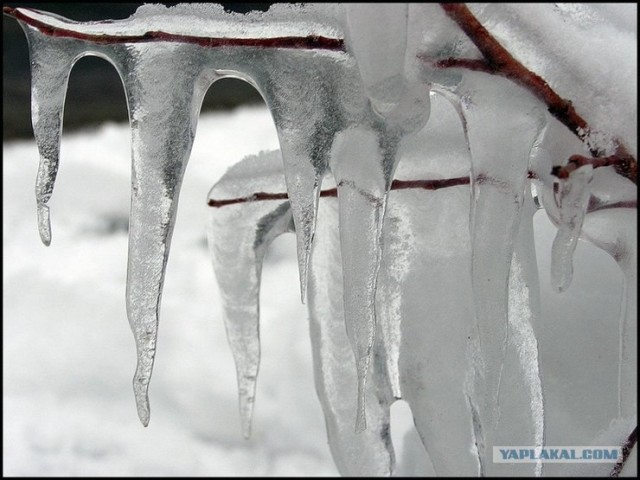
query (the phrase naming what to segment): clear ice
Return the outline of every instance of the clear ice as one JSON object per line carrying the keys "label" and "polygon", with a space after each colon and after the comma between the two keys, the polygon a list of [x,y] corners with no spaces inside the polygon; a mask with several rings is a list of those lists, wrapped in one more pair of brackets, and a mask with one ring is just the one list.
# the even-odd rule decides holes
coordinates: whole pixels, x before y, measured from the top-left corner
{"label": "clear ice", "polygon": [[551,273],[553,286],[561,292],[567,289],[570,285],[573,273],[572,258],[581,232],[582,226],[587,209],[590,195],[589,185],[593,175],[593,168],[590,164],[579,168],[567,179],[559,179],[558,184],[554,188],[555,199],[559,214],[559,223],[558,232],[553,243],[552,252],[552,269]]}
{"label": "clear ice", "polygon": [[[618,418],[629,428],[637,422],[637,188],[610,168],[581,167],[564,179],[554,178],[549,172],[582,146],[555,133],[567,130],[550,116],[546,105],[513,79],[466,67],[440,68],[437,62],[452,57],[479,66],[484,54],[436,4],[274,4],[266,13],[233,14],[210,4],[145,5],[126,20],[81,23],[31,9],[5,7],[4,12],[20,21],[29,42],[32,84],[32,121],[40,158],[36,184],[38,230],[45,246],[51,244],[50,201],[59,164],[63,111],[69,74],[75,62],[86,54],[102,57],[118,70],[127,98],[132,139],[131,203],[126,303],[139,357],[133,383],[138,414],[145,427],[149,421],[148,390],[155,356],[162,290],[180,191],[205,91],[218,79],[237,76],[260,91],[272,115],[281,149],[262,153],[236,164],[210,191],[209,246],[223,301],[223,316],[236,367],[243,436],[249,438],[260,358],[259,291],[263,256],[274,237],[291,231],[296,235],[301,297],[308,305],[316,389],[325,417],[330,450],[343,475],[393,475],[397,465],[390,435],[390,406],[399,398],[409,403],[422,445],[438,475],[542,475],[542,465],[493,464],[493,445],[544,445],[546,429],[545,379],[539,347],[546,335],[540,328],[541,307],[533,228],[532,178],[546,214],[559,229],[551,253],[552,283],[561,292],[571,283],[573,253],[581,237],[609,253],[622,269],[624,280],[619,319]],[[620,8],[572,4],[469,5],[469,9],[519,61],[584,109],[594,129],[578,132],[588,149],[611,153],[620,137],[634,156],[637,152],[634,64],[637,27]],[[581,58],[596,58],[615,75],[607,81]],[[615,41],[600,32],[615,29]]]}

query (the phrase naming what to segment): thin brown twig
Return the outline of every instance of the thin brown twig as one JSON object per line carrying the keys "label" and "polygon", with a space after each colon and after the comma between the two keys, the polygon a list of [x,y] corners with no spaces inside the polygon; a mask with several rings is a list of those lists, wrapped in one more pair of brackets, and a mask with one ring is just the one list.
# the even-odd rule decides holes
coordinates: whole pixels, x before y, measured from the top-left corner
{"label": "thin brown twig", "polygon": [[[471,183],[469,177],[456,177],[447,179],[403,180],[393,180],[390,190],[418,189],[429,190],[432,191],[455,186],[468,185]],[[224,207],[230,205],[248,203],[258,201],[281,200],[288,200],[290,196],[285,192],[270,193],[268,192],[256,192],[247,196],[220,200],[212,199],[208,199],[208,206],[215,208]],[[587,213],[590,213],[599,210],[614,208],[637,208],[637,201],[623,201],[611,203],[603,202],[595,196],[591,196],[589,202]],[[337,197],[337,188],[333,188],[320,191],[320,197]],[[537,175],[532,171],[528,171],[528,179],[536,179]]]}
{"label": "thin brown twig", "polygon": [[619,174],[625,172],[630,176],[637,178],[637,164],[628,156],[613,155],[605,157],[593,158],[580,155],[572,155],[565,166],[557,166],[553,168],[551,173],[561,179],[566,179],[575,170],[585,165],[590,165],[594,168],[609,166],[613,166]]}
{"label": "thin brown twig", "polygon": [[[458,177],[446,179],[430,180],[394,180],[391,186],[391,190],[413,189],[417,188],[429,190],[435,190],[460,185],[466,185],[470,184],[470,178],[468,177]],[[275,193],[257,192],[249,196],[222,200],[209,199],[208,206],[216,208],[234,204],[268,200],[288,200],[288,194],[284,192]],[[320,191],[320,197],[337,197],[337,187]]]}
{"label": "thin brown twig", "polygon": [[[441,3],[441,7],[445,12],[464,32],[484,56],[484,61],[471,59],[442,59],[434,62],[434,66],[441,68],[468,68],[472,70],[496,74],[509,78],[527,89],[546,104],[549,112],[581,140],[585,141],[590,128],[586,120],[578,114],[570,100],[563,99],[555,92],[543,78],[528,69],[511,55],[491,34],[479,21],[468,8],[465,4],[451,3]],[[612,162],[608,165],[614,165],[617,173],[627,178],[637,185],[637,161],[623,145],[621,141],[615,140],[619,146],[614,156],[620,158]],[[590,147],[591,154],[596,158],[602,157],[604,152]]]}
{"label": "thin brown twig", "polygon": [[610,473],[609,477],[618,477],[626,463],[630,455],[631,451],[637,443],[637,425],[630,434],[626,441],[622,446],[622,457],[615,465]]}

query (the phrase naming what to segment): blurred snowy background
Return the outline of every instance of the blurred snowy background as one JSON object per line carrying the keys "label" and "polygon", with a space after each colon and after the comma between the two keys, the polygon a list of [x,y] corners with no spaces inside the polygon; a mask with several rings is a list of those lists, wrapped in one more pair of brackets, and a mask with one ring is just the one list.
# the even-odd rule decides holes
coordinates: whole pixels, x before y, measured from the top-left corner
{"label": "blurred snowy background", "polygon": [[[38,156],[34,141],[3,142],[3,299],[4,313],[3,358],[4,420],[3,473],[8,476],[154,475],[215,476],[338,475],[328,448],[321,407],[315,395],[306,308],[300,304],[293,234],[278,238],[268,253],[263,272],[261,315],[262,358],[251,441],[242,440],[237,405],[235,371],[219,307],[219,296],[206,246],[207,192],[229,166],[260,150],[278,148],[276,133],[266,106],[253,106],[222,113],[203,114],[182,191],[163,298],[157,360],[150,392],[152,416],[148,429],[141,426],[137,418],[131,385],[135,362],[135,344],[125,315],[125,291],[130,164],[128,125],[108,123],[98,128],[63,135],[57,189],[51,201],[53,240],[49,249],[41,245],[36,228],[34,186]],[[605,431],[615,414],[616,350],[621,275],[610,256],[581,240],[576,251],[574,283],[563,295],[552,292],[549,280],[549,255],[555,230],[541,210],[535,218],[544,318],[557,340],[542,357],[549,371],[572,370],[581,364],[600,366],[598,370],[588,369],[567,388],[566,403],[549,406],[549,421],[566,424],[566,444],[583,445],[578,440],[594,431]],[[400,461],[399,473],[409,472],[413,454],[401,452],[403,435],[412,427],[407,408],[398,401],[392,411],[392,435]]]}

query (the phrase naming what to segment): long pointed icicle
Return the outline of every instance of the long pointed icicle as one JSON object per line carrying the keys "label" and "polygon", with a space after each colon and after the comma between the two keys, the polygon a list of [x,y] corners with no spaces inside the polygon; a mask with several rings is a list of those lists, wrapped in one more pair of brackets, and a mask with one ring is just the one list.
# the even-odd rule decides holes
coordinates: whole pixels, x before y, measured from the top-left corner
{"label": "long pointed icicle", "polygon": [[560,292],[565,291],[570,285],[573,273],[573,256],[580,234],[589,202],[590,192],[589,185],[593,177],[593,166],[585,165],[576,170],[566,179],[559,179],[557,195],[554,191],[554,197],[558,208],[559,222],[558,230],[552,246],[551,281],[554,288]]}
{"label": "long pointed icicle", "polygon": [[332,168],[337,186],[339,205],[339,218],[344,284],[344,305],[346,327],[355,354],[358,383],[357,396],[356,431],[362,431],[366,428],[365,403],[366,380],[369,368],[376,327],[375,308],[376,283],[381,257],[382,224],[390,179],[386,178],[384,168],[384,154],[380,151],[378,134],[363,128],[353,128],[338,135],[334,152],[336,164]]}
{"label": "long pointed icicle", "polygon": [[[184,52],[156,44],[148,47],[144,53],[131,53],[134,64],[125,79],[132,130],[132,198],[131,203],[126,301],[128,318],[136,341],[138,360],[133,384],[139,419],[145,427],[149,421],[148,388],[155,356],[161,295],[182,180],[193,142],[203,92],[194,92],[195,77],[194,64]],[[175,73],[169,76],[166,71],[167,65],[172,65]]]}
{"label": "long pointed icicle", "polygon": [[[357,383],[356,433],[366,429],[366,381],[376,333],[375,299],[377,278],[381,260],[382,229],[388,192],[394,165],[384,165],[384,153],[378,151],[379,140],[368,132],[358,131],[347,134],[353,137],[347,139],[338,159],[339,165],[333,168],[338,188],[339,204],[339,218],[344,284],[345,321],[356,359]],[[408,4],[387,4],[375,7],[367,4],[346,4],[345,8],[347,24],[347,45],[356,58],[361,81],[373,111],[383,118],[396,110],[406,95],[405,58],[407,43]],[[385,31],[393,33],[385,38],[379,38],[385,33],[375,27],[382,20],[392,27]],[[344,166],[346,162],[358,165],[362,172],[347,171]],[[374,161],[370,166],[365,163],[366,155],[370,155],[369,161]],[[359,142],[363,143],[364,156],[357,146]],[[370,48],[373,43],[383,46],[374,50]]]}
{"label": "long pointed icicle", "polygon": [[299,271],[301,298],[303,304],[306,300],[308,270],[316,223],[319,197],[325,168],[313,165],[308,156],[301,153],[293,138],[284,137],[281,133],[280,144],[282,155],[285,160],[285,176],[287,184],[287,190],[292,211],[296,234],[298,267]]}
{"label": "long pointed icicle", "polygon": [[618,332],[619,338],[618,392],[618,416],[633,424],[637,415],[637,385],[638,381],[637,370],[637,276],[637,212],[635,208],[616,208],[614,209],[589,212],[585,218],[583,228],[584,238],[605,251],[613,257],[622,271],[623,277],[622,293]]}
{"label": "long pointed icicle", "polygon": [[334,198],[321,199],[319,207],[319,219],[309,273],[309,303],[311,344],[313,353],[315,386],[324,414],[330,450],[341,476],[392,476],[395,466],[395,457],[390,437],[390,405],[393,400],[387,378],[376,368],[385,366],[372,362],[371,376],[366,385],[366,407],[367,427],[366,431],[355,433],[353,426],[353,414],[357,400],[353,394],[353,387],[357,382],[353,351],[345,329],[342,264],[338,223],[338,201]]}
{"label": "long pointed icicle", "polygon": [[[509,315],[510,343],[515,346],[519,362],[517,378],[522,380],[529,402],[528,414],[522,421],[521,429],[531,435],[526,438],[536,448],[543,448],[545,431],[545,413],[542,380],[540,369],[539,352],[536,331],[540,317],[540,307],[539,278],[537,264],[533,223],[533,216],[536,210],[533,198],[525,194],[522,214],[517,241],[515,245],[511,268],[509,286]],[[541,476],[543,464],[539,460],[533,467],[532,475]],[[524,475],[524,468],[513,472],[520,475]],[[512,391],[516,383],[510,383]]]}
{"label": "long pointed icicle", "polygon": [[39,152],[40,159],[35,189],[37,204],[37,218],[39,235],[44,245],[49,246],[51,241],[51,231],[50,212],[48,203],[52,195],[59,164],[60,139],[62,131],[64,106],[69,76],[78,51],[76,47],[77,42],[66,40],[55,41],[34,28],[20,22],[28,38],[31,63],[31,102],[33,130]]}
{"label": "long pointed icicle", "polygon": [[[248,157],[230,169],[209,193],[210,217],[208,232],[210,252],[222,300],[223,314],[228,340],[236,366],[242,434],[246,439],[250,438],[256,386],[260,360],[260,311],[259,304],[262,264],[267,247],[278,236],[289,231],[292,221],[291,209],[288,201],[268,201],[244,202],[219,208],[224,202],[225,197],[238,198],[250,195],[256,191],[275,192],[284,192],[281,154],[275,151]],[[257,172],[265,173],[258,177]]]}
{"label": "long pointed icicle", "polygon": [[[259,85],[272,115],[278,136],[283,163],[287,191],[295,225],[301,297],[301,302],[305,302],[309,264],[317,218],[319,196],[323,179],[328,169],[329,158],[335,133],[341,126],[343,119],[343,112],[334,95],[337,86],[330,76],[318,76],[296,75]],[[313,109],[305,108],[311,98],[315,99]]]}
{"label": "long pointed icicle", "polygon": [[[520,218],[520,212],[525,188],[530,151],[545,123],[534,97],[506,80],[497,78],[488,83],[471,72],[458,93],[463,99],[471,95],[471,100],[461,101],[465,119],[472,163],[472,190],[470,220],[472,251],[471,273],[477,333],[479,337],[480,358],[476,359],[475,391],[472,397],[475,401],[482,432],[477,431],[480,458],[484,475],[490,466],[491,443],[500,412],[499,399],[500,383],[506,350],[508,327],[508,286],[511,261]],[[506,105],[500,100],[507,94],[513,99]]]}

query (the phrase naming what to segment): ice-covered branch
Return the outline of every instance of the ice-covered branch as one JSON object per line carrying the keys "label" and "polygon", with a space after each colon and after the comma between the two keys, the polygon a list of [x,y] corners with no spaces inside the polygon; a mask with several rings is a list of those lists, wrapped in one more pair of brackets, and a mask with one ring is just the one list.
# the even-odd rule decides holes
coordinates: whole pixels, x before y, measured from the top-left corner
{"label": "ice-covered branch", "polygon": [[600,167],[609,166],[613,166],[617,173],[624,176],[637,184],[637,161],[623,149],[619,149],[620,153],[605,157],[593,158],[580,155],[574,155],[570,157],[567,164],[561,167],[557,166],[552,170],[552,174],[562,179],[566,178],[574,171],[580,167],[586,165],[591,165],[594,169]]}
{"label": "ice-covered branch", "polygon": [[[339,51],[344,51],[344,41],[340,38],[329,38],[318,35],[312,35],[303,37],[297,36],[286,36],[266,38],[207,37],[177,34],[163,31],[148,31],[135,35],[130,35],[99,33],[92,34],[71,29],[58,27],[28,16],[19,10],[11,7],[3,7],[3,13],[36,28],[42,33],[49,36],[75,39],[100,44],[138,43],[160,41],[167,41],[191,44],[212,48],[239,46],[248,47],[308,49],[319,49]],[[21,9],[27,11],[31,9]]]}
{"label": "ice-covered branch", "polygon": [[[391,190],[413,189],[436,190],[444,188],[462,185],[470,185],[470,177],[453,177],[455,178],[439,179],[407,180],[394,180],[391,186]],[[264,192],[255,192],[249,196],[220,200],[210,199],[207,206],[217,208],[240,203],[269,200],[281,200],[289,198],[287,193],[283,192],[272,193]],[[320,197],[337,197],[337,188],[332,188],[320,191]],[[535,178],[535,172],[529,171],[528,178]]]}
{"label": "ice-covered branch", "polygon": [[[482,25],[465,4],[452,4],[444,3],[440,5],[446,13],[465,33],[483,55],[484,60],[447,58],[433,62],[435,67],[444,68],[463,68],[500,75],[510,79],[527,89],[547,105],[549,113],[562,123],[581,140],[586,141],[591,128],[587,122],[576,110],[571,100],[564,99],[540,76],[528,69],[497,41],[495,37]],[[619,146],[615,155],[608,157],[610,163],[602,164],[594,162],[594,168],[609,165],[616,165],[615,169],[617,173],[627,178],[637,185],[637,161],[627,150],[619,139],[615,141]],[[601,157],[605,152],[590,146],[590,151],[594,157]]]}
{"label": "ice-covered branch", "polygon": [[[435,190],[448,187],[460,185],[468,185],[470,181],[469,177],[457,177],[453,178],[436,180],[394,180],[391,187],[391,190],[418,188],[429,190]],[[247,197],[243,197],[221,200],[209,199],[208,206],[216,208],[234,204],[267,200],[281,200],[289,198],[287,193],[281,192],[276,193],[256,192]],[[321,190],[320,197],[337,197],[337,188]]]}

